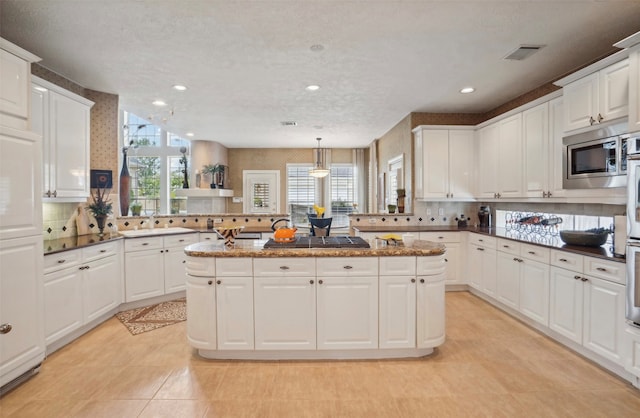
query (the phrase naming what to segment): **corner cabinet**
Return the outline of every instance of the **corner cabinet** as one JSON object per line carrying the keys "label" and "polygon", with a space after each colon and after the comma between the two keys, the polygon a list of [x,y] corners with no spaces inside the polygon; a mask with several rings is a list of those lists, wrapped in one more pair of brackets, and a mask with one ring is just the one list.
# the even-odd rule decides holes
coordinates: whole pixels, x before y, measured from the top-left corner
{"label": "corner cabinet", "polygon": [[93,102],[39,78],[33,76],[31,93],[32,107],[32,130],[43,137],[43,198],[69,198],[82,201],[89,196],[90,184],[89,180],[90,166],[90,112]]}
{"label": "corner cabinet", "polygon": [[455,200],[473,200],[475,177],[475,144],[473,127],[420,126],[414,129],[415,147],[416,198],[420,199]]}

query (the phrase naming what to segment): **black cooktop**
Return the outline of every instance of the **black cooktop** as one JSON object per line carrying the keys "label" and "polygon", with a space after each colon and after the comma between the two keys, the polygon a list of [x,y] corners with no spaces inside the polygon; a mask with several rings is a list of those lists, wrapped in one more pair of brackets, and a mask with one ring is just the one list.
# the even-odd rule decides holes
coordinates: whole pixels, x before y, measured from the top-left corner
{"label": "black cooktop", "polygon": [[295,241],[287,242],[275,242],[272,237],[265,244],[263,248],[268,249],[302,248],[370,248],[369,243],[360,237],[346,236],[314,237],[312,236],[304,236],[300,237],[296,237]]}

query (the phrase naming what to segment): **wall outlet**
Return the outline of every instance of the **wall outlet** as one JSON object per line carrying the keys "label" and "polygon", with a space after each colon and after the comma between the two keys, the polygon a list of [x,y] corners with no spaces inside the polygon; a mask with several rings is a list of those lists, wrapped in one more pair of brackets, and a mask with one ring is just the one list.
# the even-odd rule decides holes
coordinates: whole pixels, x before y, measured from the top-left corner
{"label": "wall outlet", "polygon": [[214,218],[213,220],[214,224],[217,223],[222,223],[222,219],[220,218]]}
{"label": "wall outlet", "polygon": [[375,219],[368,219],[368,221],[370,224],[374,224],[378,221]]}
{"label": "wall outlet", "polygon": [[438,208],[438,214],[439,216],[443,216],[444,214],[444,208]]}
{"label": "wall outlet", "polygon": [[232,197],[232,202],[235,203],[241,203],[243,202],[243,198],[241,197]]}
{"label": "wall outlet", "polygon": [[432,215],[432,211],[431,208],[427,208],[426,212],[427,216],[431,216]]}

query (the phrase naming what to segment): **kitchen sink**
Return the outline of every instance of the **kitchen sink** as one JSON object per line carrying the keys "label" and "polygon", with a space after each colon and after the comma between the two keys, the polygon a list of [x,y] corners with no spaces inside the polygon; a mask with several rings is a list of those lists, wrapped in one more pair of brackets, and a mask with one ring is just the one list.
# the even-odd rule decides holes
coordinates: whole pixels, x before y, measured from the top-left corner
{"label": "kitchen sink", "polygon": [[158,236],[165,235],[177,234],[186,233],[194,233],[195,231],[191,229],[180,227],[173,227],[171,228],[162,228],[144,229],[132,230],[120,231],[119,233],[125,237],[131,238],[138,237]]}

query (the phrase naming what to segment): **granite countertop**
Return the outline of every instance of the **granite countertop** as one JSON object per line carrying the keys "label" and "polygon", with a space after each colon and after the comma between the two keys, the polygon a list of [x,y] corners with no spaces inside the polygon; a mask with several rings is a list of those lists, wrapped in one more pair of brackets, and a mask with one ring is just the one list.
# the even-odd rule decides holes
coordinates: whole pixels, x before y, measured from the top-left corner
{"label": "granite countertop", "polygon": [[124,239],[123,237],[117,234],[110,234],[108,233],[101,236],[97,234],[83,235],[44,241],[44,255],[46,255],[78,249],[89,246],[105,243],[111,241]]}
{"label": "granite countertop", "polygon": [[226,248],[222,242],[202,242],[189,245],[185,248],[185,252],[188,256],[199,257],[241,257],[264,258],[293,257],[367,257],[390,256],[437,256],[445,253],[445,245],[426,241],[416,240],[411,247],[406,247],[401,244],[397,245],[388,245],[382,246],[381,242],[372,241],[372,248],[359,248],[355,249],[343,248],[309,248],[281,249],[262,249],[267,240],[237,240],[233,248]]}
{"label": "granite countertop", "polygon": [[612,261],[625,263],[625,257],[620,257],[614,256],[611,244],[606,244],[600,247],[591,247],[571,245],[567,245],[561,240],[559,236],[542,235],[529,233],[530,234],[504,228],[491,228],[470,226],[468,227],[445,226],[370,226],[363,225],[353,227],[354,230],[364,233],[397,233],[420,232],[458,232],[467,231],[511,240],[574,253],[582,255],[606,259]]}

